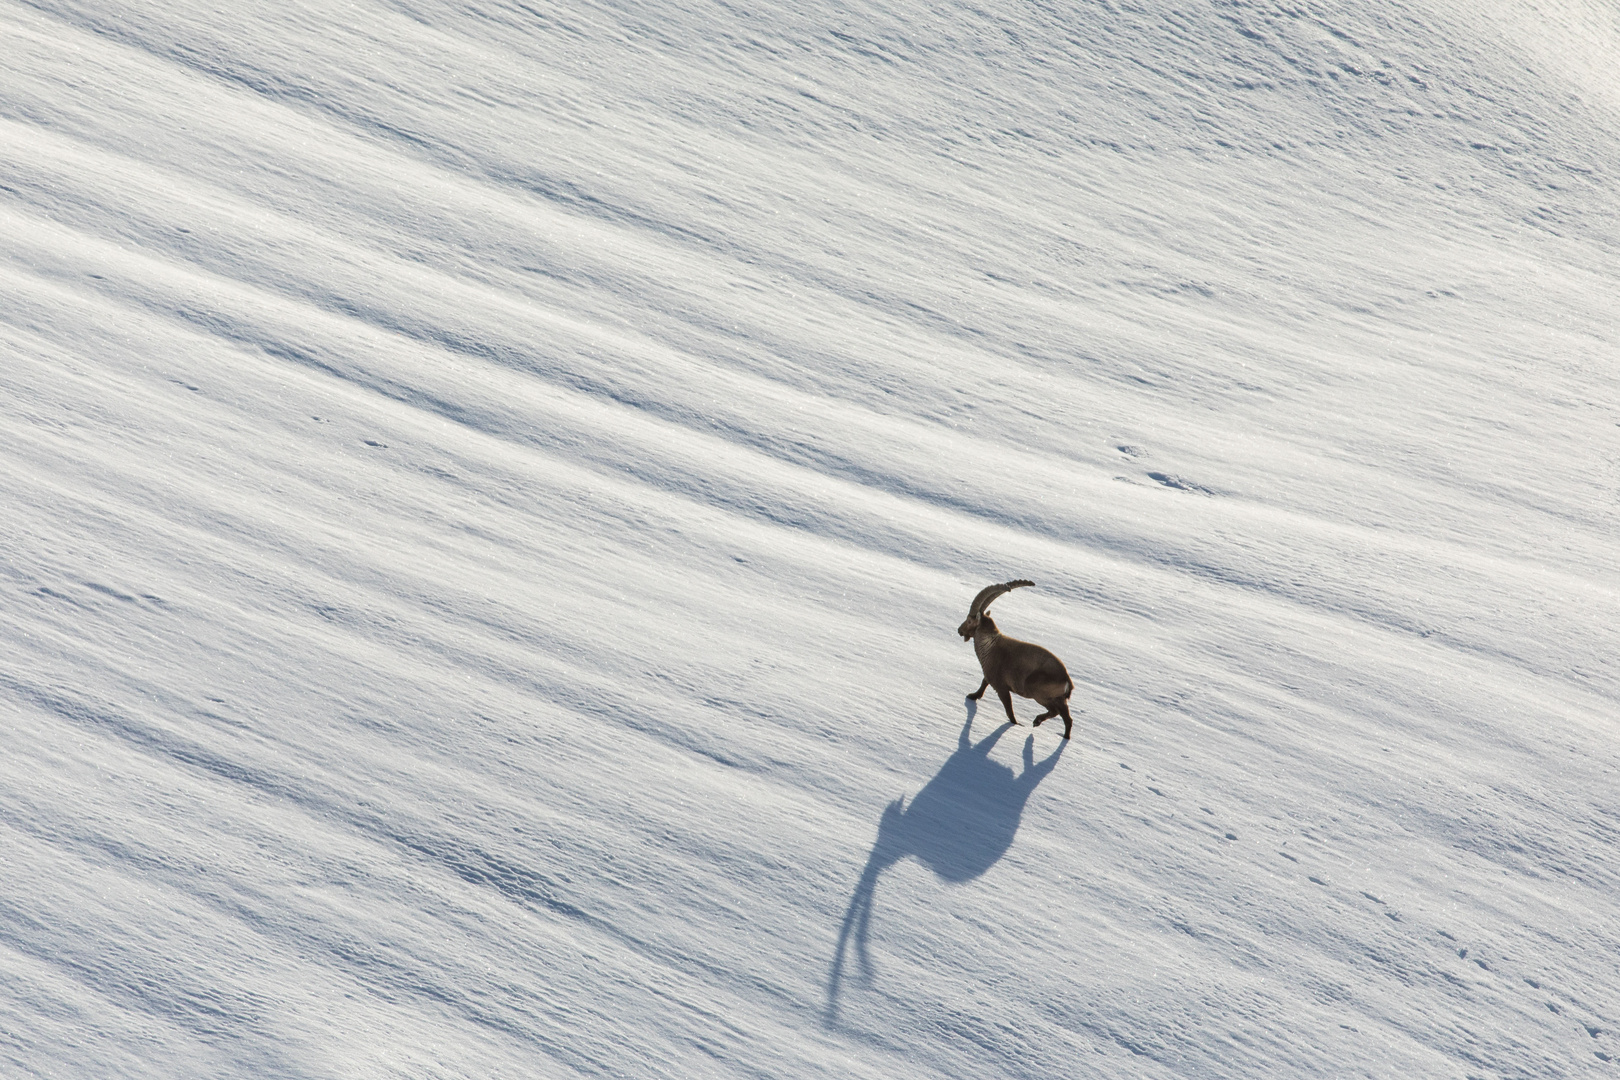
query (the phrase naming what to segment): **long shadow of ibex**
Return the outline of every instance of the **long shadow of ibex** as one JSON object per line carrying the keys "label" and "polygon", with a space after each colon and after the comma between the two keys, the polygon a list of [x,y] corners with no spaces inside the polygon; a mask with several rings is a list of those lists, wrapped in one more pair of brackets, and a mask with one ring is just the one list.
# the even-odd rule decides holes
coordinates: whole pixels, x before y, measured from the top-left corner
{"label": "long shadow of ibex", "polygon": [[980,877],[1008,851],[1015,837],[1026,802],[1035,788],[1055,767],[1067,741],[1038,765],[1033,760],[1033,735],[1025,742],[1022,774],[988,759],[989,752],[1011,725],[1004,725],[976,745],[968,739],[976,710],[970,702],[967,720],[959,736],[958,748],[906,807],[904,795],[883,810],[877,837],[843,919],[828,984],[826,1021],[836,1023],[850,941],[863,979],[870,980],[874,972],[867,944],[875,890],[882,872],[911,855],[945,881],[964,882]]}

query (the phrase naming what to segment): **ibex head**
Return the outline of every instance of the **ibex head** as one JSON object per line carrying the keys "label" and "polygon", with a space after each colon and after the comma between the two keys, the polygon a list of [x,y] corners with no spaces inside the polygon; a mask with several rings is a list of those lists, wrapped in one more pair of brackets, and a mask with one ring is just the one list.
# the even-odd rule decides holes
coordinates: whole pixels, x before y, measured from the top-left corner
{"label": "ibex head", "polygon": [[1015,588],[1034,585],[1032,581],[1021,579],[985,587],[973,600],[967,619],[958,627],[958,633],[966,640],[972,640],[982,623],[989,623],[993,630],[995,624],[989,618],[987,611],[988,605],[1001,595]]}

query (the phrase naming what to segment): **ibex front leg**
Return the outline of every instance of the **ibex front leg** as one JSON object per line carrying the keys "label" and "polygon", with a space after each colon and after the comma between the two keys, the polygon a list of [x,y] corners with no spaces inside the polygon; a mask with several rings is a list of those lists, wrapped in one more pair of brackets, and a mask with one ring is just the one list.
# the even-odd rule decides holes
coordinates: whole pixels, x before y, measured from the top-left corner
{"label": "ibex front leg", "polygon": [[1000,699],[1003,704],[1007,714],[1009,723],[1016,726],[1018,722],[1014,713],[1009,689],[1004,686],[996,686],[996,690]]}
{"label": "ibex front leg", "polygon": [[978,701],[982,698],[989,685],[989,679],[985,678],[976,692],[971,693],[966,697],[970,700]]}

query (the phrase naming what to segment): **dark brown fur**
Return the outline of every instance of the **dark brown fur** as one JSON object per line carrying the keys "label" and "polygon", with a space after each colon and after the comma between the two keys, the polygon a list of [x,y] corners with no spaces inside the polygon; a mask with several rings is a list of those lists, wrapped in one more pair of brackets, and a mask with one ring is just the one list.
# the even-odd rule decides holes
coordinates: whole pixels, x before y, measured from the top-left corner
{"label": "dark brown fur", "polygon": [[1047,710],[1033,720],[1034,727],[1054,716],[1061,716],[1065,724],[1064,739],[1071,738],[1072,722],[1067,703],[1074,686],[1062,662],[1046,648],[1002,635],[986,610],[992,601],[1010,589],[1034,584],[1024,579],[985,588],[974,601],[968,617],[957,630],[964,640],[972,641],[985,678],[977,691],[967,696],[972,700],[980,700],[987,688],[994,688],[1005,709],[1010,723],[1018,723],[1012,707],[1011,694],[1034,699]]}

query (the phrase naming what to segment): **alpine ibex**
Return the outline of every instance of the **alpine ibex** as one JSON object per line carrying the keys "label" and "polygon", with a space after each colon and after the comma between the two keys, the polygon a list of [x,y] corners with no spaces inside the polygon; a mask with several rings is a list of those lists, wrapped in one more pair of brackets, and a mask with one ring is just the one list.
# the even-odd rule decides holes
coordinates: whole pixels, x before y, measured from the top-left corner
{"label": "alpine ibex", "polygon": [[978,690],[967,697],[979,701],[987,688],[994,687],[1012,725],[1018,723],[1012,707],[1011,692],[1035,700],[1047,710],[1033,720],[1034,727],[1054,716],[1061,716],[1065,724],[1064,739],[1070,738],[1072,722],[1067,703],[1074,686],[1062,662],[1045,648],[1002,635],[986,609],[995,599],[1014,588],[1034,585],[1030,580],[1016,580],[984,588],[973,601],[968,616],[957,630],[963,639],[972,641],[985,678]]}

